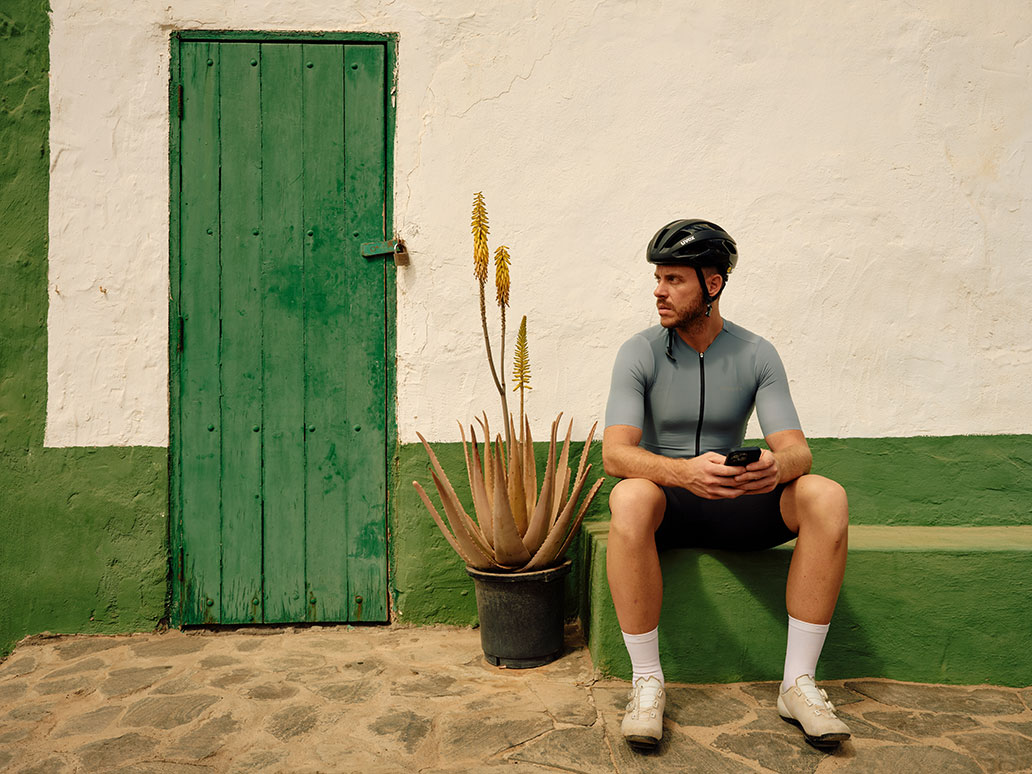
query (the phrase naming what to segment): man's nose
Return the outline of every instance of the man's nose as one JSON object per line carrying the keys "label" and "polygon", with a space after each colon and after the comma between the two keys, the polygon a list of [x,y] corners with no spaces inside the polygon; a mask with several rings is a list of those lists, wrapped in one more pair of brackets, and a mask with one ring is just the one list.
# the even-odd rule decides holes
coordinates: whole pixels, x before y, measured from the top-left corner
{"label": "man's nose", "polygon": [[654,297],[661,298],[666,296],[666,289],[662,283],[658,283],[654,290]]}

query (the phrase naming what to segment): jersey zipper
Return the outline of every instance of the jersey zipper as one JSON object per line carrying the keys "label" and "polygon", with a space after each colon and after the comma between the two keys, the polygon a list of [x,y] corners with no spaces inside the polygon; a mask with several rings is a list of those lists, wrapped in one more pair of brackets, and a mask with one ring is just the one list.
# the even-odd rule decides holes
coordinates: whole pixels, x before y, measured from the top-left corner
{"label": "jersey zipper", "polygon": [[705,382],[704,359],[704,352],[699,352],[700,378],[700,406],[696,437],[696,456],[701,455],[701,432],[704,415],[705,401]]}

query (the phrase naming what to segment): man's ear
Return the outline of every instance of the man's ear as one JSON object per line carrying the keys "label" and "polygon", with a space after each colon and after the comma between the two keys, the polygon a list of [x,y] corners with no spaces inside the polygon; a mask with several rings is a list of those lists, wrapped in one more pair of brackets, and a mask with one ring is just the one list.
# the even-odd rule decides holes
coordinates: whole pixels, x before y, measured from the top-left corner
{"label": "man's ear", "polygon": [[716,298],[719,294],[724,286],[724,280],[722,275],[718,272],[715,272],[706,279],[707,289],[711,297]]}

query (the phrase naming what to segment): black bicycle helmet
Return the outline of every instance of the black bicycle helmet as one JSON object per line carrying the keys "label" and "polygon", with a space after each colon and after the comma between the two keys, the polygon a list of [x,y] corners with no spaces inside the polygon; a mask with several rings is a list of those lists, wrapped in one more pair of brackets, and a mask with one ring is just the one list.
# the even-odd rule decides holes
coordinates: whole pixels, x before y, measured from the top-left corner
{"label": "black bicycle helmet", "polygon": [[715,267],[725,275],[733,271],[737,263],[737,247],[734,239],[719,226],[709,221],[697,219],[682,219],[671,222],[659,230],[650,241],[647,251],[647,260],[651,263],[661,265],[685,265],[693,267]]}
{"label": "black bicycle helmet", "polygon": [[[656,233],[649,244],[646,257],[649,262],[658,265],[682,265],[694,268],[707,305],[706,316],[710,316],[713,302],[717,300],[726,285],[728,277],[737,264],[737,247],[733,238],[719,226],[712,222],[698,219],[681,219],[667,224]],[[704,266],[719,269],[723,279],[721,287],[715,296],[709,294],[703,272]]]}

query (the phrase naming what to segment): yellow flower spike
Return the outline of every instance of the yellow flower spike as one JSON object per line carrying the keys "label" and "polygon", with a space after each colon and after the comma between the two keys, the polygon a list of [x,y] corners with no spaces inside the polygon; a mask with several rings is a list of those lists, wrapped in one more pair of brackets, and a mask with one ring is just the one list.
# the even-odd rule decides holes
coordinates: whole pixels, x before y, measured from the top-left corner
{"label": "yellow flower spike", "polygon": [[513,391],[520,389],[531,389],[530,382],[530,372],[529,355],[527,341],[527,318],[524,314],[519,328],[516,341],[514,354],[513,377],[515,384]]}
{"label": "yellow flower spike", "polygon": [[474,246],[474,274],[477,280],[483,285],[487,280],[488,273],[489,253],[487,237],[489,232],[488,217],[482,192],[478,192],[474,196],[472,212],[472,230]]}
{"label": "yellow flower spike", "polygon": [[509,305],[510,279],[509,272],[510,258],[507,247],[503,245],[497,248],[494,257],[496,269],[496,278],[495,276],[497,304],[501,307],[505,307]]}

